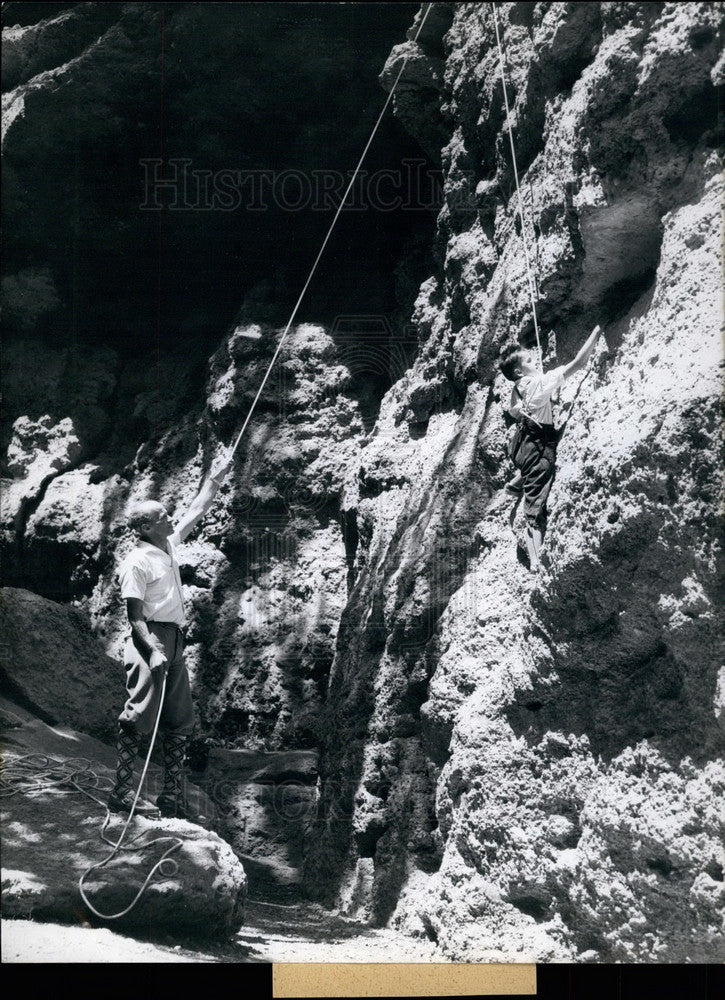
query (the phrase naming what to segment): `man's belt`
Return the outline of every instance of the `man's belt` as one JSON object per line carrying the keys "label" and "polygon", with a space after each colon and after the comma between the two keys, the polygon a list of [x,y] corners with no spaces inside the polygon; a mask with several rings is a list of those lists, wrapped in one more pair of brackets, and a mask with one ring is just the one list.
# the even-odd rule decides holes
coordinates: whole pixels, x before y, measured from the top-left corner
{"label": "man's belt", "polygon": [[529,417],[523,416],[521,421],[529,436],[534,439],[544,441],[548,443],[554,443],[558,441],[559,433],[553,424],[547,424],[532,422]]}
{"label": "man's belt", "polygon": [[181,626],[176,623],[153,620],[149,620],[145,623],[148,625],[154,624],[160,626],[169,628],[173,628],[177,630],[183,634],[185,626]]}

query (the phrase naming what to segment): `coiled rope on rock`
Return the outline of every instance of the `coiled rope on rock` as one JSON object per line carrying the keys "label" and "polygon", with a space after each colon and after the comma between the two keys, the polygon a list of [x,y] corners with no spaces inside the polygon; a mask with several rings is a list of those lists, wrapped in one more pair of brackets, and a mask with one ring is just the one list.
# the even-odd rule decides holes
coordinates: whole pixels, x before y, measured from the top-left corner
{"label": "coiled rope on rock", "polygon": [[[169,878],[178,873],[178,863],[170,856],[182,847],[183,839],[170,835],[147,839],[140,843],[145,834],[145,830],[124,843],[148,769],[156,738],[165,694],[166,680],[164,676],[160,702],[152,737],[133,804],[119,837],[115,841],[106,834],[111,820],[111,813],[105,801],[93,794],[92,790],[100,789],[102,779],[87,758],[69,758],[63,761],[44,753],[32,753],[16,757],[6,756],[0,776],[0,799],[13,796],[21,792],[30,796],[51,790],[72,788],[107,810],[100,832],[101,839],[112,848],[111,852],[101,861],[85,869],[79,880],[79,890],[84,903],[93,914],[104,920],[113,920],[124,916],[134,907],[157,872]],[[84,883],[91,873],[108,865],[121,851],[146,850],[156,845],[169,842],[169,846],[154,864],[131,902],[121,911],[111,914],[103,914],[89,900]]]}
{"label": "coiled rope on rock", "polygon": [[512,128],[511,115],[507,92],[505,66],[505,55],[502,47],[496,8],[496,4],[491,2],[499,58],[499,62],[506,114],[507,129],[509,137],[517,196],[517,202],[521,226],[521,231],[527,278],[532,308],[535,334],[539,359],[539,366],[543,372],[543,354],[541,345],[537,314],[535,289],[530,260],[527,232],[524,219],[523,206],[516,154]]}

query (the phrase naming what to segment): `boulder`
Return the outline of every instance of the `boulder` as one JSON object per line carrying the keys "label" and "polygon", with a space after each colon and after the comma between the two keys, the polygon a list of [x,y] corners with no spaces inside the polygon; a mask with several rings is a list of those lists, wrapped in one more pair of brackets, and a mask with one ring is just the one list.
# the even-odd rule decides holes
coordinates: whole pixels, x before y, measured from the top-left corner
{"label": "boulder", "polygon": [[[75,924],[99,921],[84,904],[77,885],[84,871],[103,860],[112,849],[100,837],[105,811],[104,803],[113,779],[112,754],[98,741],[71,730],[54,730],[16,705],[4,703],[2,719],[7,729],[4,738],[4,777],[17,792],[4,798],[2,901],[4,916]],[[178,837],[181,846],[170,857],[174,864],[157,872],[139,901],[126,916],[109,924],[116,929],[156,934],[172,932],[207,937],[229,936],[241,927],[246,886],[246,873],[229,845],[215,833],[190,822],[174,819],[137,818],[132,821],[127,840],[142,836],[131,851],[123,850],[108,864],[90,875],[84,887],[92,906],[103,913],[118,913],[130,903],[155,863]],[[78,768],[78,782],[88,794],[70,785],[53,784],[53,775],[47,776],[48,764]],[[32,752],[39,784],[30,794],[27,786],[15,784],[14,774]],[[107,834],[113,843],[123,829],[123,817],[114,816]],[[149,785],[158,784],[158,773],[154,768]],[[141,843],[159,840],[146,851]],[[97,784],[88,781],[91,770],[97,777]]]}
{"label": "boulder", "polygon": [[92,631],[85,615],[78,609],[58,604],[24,590],[7,587],[0,590],[0,630],[3,636],[0,670],[0,689],[50,723],[64,723],[99,737],[111,738],[115,732],[117,719],[124,701],[124,681],[122,665],[106,655]]}

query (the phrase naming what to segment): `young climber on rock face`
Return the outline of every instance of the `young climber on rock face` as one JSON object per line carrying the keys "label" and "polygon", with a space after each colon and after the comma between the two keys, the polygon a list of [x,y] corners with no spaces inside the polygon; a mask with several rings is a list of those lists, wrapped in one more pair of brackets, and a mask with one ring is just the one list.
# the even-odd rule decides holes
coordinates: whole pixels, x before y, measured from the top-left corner
{"label": "young climber on rock face", "polygon": [[[163,789],[156,804],[163,815],[190,819],[190,811],[183,794],[183,768],[186,740],[194,725],[194,715],[187,669],[183,658],[185,613],[175,546],[181,544],[210,507],[220,484],[231,464],[231,455],[224,455],[215,465],[193,502],[174,528],[162,504],[151,500],[136,504],[130,512],[128,524],[137,536],[137,545],[122,562],[118,574],[130,627],[124,655],[127,699],[119,720],[117,774],[107,808],[113,812],[129,812],[134,799],[133,774],[140,734],[152,733],[158,711],[164,677],[166,688],[159,729],[163,733],[164,769]],[[135,812],[148,815],[156,811],[151,804],[139,798]]]}
{"label": "young climber on rock face", "polygon": [[[592,353],[602,331],[597,325],[573,360],[546,373],[539,371],[537,350],[514,345],[507,349],[501,359],[499,367],[503,375],[514,383],[508,412],[519,423],[510,445],[510,456],[520,474],[524,497],[524,510],[527,528],[526,539],[531,571],[539,569],[539,556],[546,520],[546,503],[553,480],[558,433],[554,428],[551,401],[554,394],[566,380],[584,367]],[[512,493],[517,488],[509,483]]]}

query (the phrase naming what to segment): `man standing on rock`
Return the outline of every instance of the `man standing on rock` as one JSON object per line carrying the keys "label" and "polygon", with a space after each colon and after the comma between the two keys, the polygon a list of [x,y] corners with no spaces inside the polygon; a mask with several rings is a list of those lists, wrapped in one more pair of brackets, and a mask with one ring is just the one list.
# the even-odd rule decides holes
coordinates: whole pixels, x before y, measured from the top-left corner
{"label": "man standing on rock", "polygon": [[[165,816],[192,818],[183,793],[183,767],[187,738],[193,727],[194,715],[188,673],[183,657],[185,617],[176,546],[182,543],[209,509],[219,488],[231,465],[231,455],[226,455],[216,462],[194,501],[174,529],[163,504],[150,500],[135,504],[129,513],[128,526],[138,537],[137,545],[121,563],[118,575],[131,629],[124,651],[127,699],[119,719],[118,760],[115,785],[107,803],[111,812],[129,812],[134,801],[133,772],[139,745],[139,735],[153,732],[165,677],[166,688],[159,729],[163,734],[164,775],[162,792],[157,799],[158,810]],[[139,798],[134,812],[147,815],[158,813],[152,804]]]}

